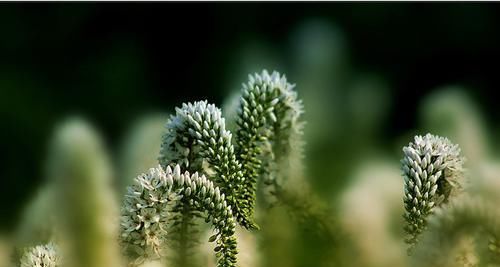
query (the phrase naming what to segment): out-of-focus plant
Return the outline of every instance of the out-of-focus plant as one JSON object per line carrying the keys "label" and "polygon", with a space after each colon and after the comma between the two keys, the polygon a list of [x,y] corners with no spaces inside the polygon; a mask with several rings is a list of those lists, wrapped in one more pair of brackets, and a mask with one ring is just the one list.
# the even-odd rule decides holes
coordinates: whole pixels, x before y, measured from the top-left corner
{"label": "out-of-focus plant", "polygon": [[31,248],[24,253],[21,259],[21,267],[56,267],[61,266],[60,254],[57,249],[55,245],[51,243],[47,243],[49,244],[36,246]]}
{"label": "out-of-focus plant", "polygon": [[[55,192],[53,184],[46,184],[38,191],[23,212],[20,223],[17,227],[15,234],[15,243],[18,248],[22,248],[39,244],[46,244],[56,237],[56,210],[54,206],[55,202],[54,197]],[[35,220],[31,219],[33,218],[38,218]]]}
{"label": "out-of-focus plant", "polygon": [[67,120],[58,128],[51,145],[49,161],[49,175],[56,191],[55,196],[57,208],[57,218],[60,234],[57,240],[61,250],[61,255],[64,266],[79,267],[77,266],[94,267],[108,266],[112,267],[121,265],[119,248],[117,243],[118,229],[118,219],[119,215],[117,201],[112,184],[112,169],[108,155],[97,133],[82,119],[75,118]]}
{"label": "out-of-focus plant", "polygon": [[0,266],[11,266],[12,257],[11,256],[13,247],[10,238],[8,238],[2,235],[0,235]]}
{"label": "out-of-focus plant", "polygon": [[47,171],[48,183],[41,188],[34,199],[30,202],[23,215],[23,220],[16,232],[14,241],[17,247],[23,251],[16,261],[20,261],[22,266],[121,266],[121,254],[117,243],[118,227],[118,215],[117,202],[112,181],[112,174],[111,165],[106,151],[99,137],[88,123],[79,118],[70,118],[57,127],[51,143]]}
{"label": "out-of-focus plant", "polygon": [[485,159],[490,153],[488,149],[488,137],[486,133],[486,126],[478,108],[463,88],[457,87],[444,87],[425,98],[420,108],[420,119],[422,126],[427,130],[442,136],[446,136],[459,144],[469,164],[477,164]]}
{"label": "out-of-focus plant", "polygon": [[[332,136],[339,136],[343,122],[343,96],[345,87],[346,77],[347,46],[342,30],[334,24],[322,19],[310,19],[298,25],[291,35],[290,44],[290,57],[292,60],[292,67],[291,71],[300,87],[302,97],[304,99],[307,111],[304,118],[309,122],[306,140],[332,140]],[[325,124],[318,118],[328,118],[329,123]]]}
{"label": "out-of-focus plant", "polygon": [[360,163],[350,179],[351,183],[341,197],[339,217],[343,227],[355,244],[355,253],[360,256],[350,260],[350,266],[364,266],[368,267],[395,266],[403,267],[406,263],[404,248],[401,244],[404,235],[400,230],[401,213],[404,209],[400,201],[403,196],[401,188],[403,183],[400,178],[400,170],[398,165],[389,159],[371,159]]}
{"label": "out-of-focus plant", "polygon": [[500,252],[499,248],[500,226],[500,215],[498,207],[494,204],[475,198],[464,197],[454,201],[445,209],[438,209],[435,215],[429,219],[428,229],[422,236],[420,245],[415,248],[413,260],[416,266],[450,266],[500,266]]}
{"label": "out-of-focus plant", "polygon": [[464,154],[467,159],[469,176],[475,177],[469,181],[468,190],[469,193],[487,197],[493,200],[498,200],[498,196],[500,191],[500,161],[495,156],[492,149],[494,146],[488,135],[488,127],[479,108],[464,88],[458,87],[444,87],[425,98],[420,108],[420,120],[423,128],[429,131],[445,136],[447,136],[460,143]]}
{"label": "out-of-focus plant", "polygon": [[125,136],[121,144],[120,151],[118,155],[118,166],[117,170],[119,179],[118,180],[120,190],[124,193],[127,186],[133,182],[133,178],[147,171],[158,163],[158,153],[159,155],[165,124],[165,119],[169,116],[166,114],[159,113],[157,114],[148,114],[141,117],[134,122]]}

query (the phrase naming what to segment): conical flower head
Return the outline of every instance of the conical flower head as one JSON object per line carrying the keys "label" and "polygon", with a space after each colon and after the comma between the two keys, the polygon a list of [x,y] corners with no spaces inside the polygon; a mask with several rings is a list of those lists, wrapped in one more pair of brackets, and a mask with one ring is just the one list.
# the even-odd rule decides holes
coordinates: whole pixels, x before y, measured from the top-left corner
{"label": "conical flower head", "polygon": [[220,109],[206,101],[198,101],[193,103],[184,103],[181,108],[176,108],[176,114],[171,116],[166,125],[166,132],[163,136],[159,160],[160,164],[164,167],[171,165],[180,164],[182,168],[187,168],[192,171],[200,171],[203,158],[211,159],[218,152],[223,152],[226,150],[231,150],[231,133],[225,129],[225,122]]}
{"label": "conical flower head", "polygon": [[452,143],[446,138],[428,134],[424,136],[416,136],[413,142],[403,148],[404,156],[401,162],[404,180],[404,202],[406,211],[404,217],[407,223],[405,230],[408,236],[406,241],[413,247],[418,241],[418,236],[426,227],[428,215],[432,213],[434,207],[446,204],[451,196],[456,195],[461,189],[461,180],[463,176],[463,164],[464,160],[460,155],[460,148]]}

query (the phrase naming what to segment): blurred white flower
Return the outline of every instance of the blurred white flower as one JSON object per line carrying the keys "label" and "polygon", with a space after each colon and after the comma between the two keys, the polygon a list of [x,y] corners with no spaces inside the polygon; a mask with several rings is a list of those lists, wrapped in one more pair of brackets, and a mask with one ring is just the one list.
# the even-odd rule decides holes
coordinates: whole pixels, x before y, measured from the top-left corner
{"label": "blurred white flower", "polygon": [[400,201],[403,196],[401,188],[403,184],[400,178],[400,172],[398,165],[389,160],[372,159],[362,163],[358,166],[350,179],[354,182],[343,194],[340,203],[341,207],[340,214],[341,222],[345,230],[352,238],[360,254],[351,266],[363,266],[367,267],[382,266],[404,266],[406,257],[402,243],[403,236],[400,230],[400,216],[404,209]]}
{"label": "blurred white flower", "polygon": [[26,251],[23,255],[21,259],[21,267],[55,267],[60,265],[60,258],[58,254],[56,246],[52,243],[48,243],[50,244],[36,246]]}
{"label": "blurred white flower", "polygon": [[474,101],[464,88],[451,86],[442,88],[432,93],[424,99],[419,109],[419,119],[423,127],[427,130],[439,135],[448,137],[460,145],[463,155],[467,158],[469,165],[474,165],[483,161],[491,152],[490,139],[488,135],[488,129],[480,108]]}

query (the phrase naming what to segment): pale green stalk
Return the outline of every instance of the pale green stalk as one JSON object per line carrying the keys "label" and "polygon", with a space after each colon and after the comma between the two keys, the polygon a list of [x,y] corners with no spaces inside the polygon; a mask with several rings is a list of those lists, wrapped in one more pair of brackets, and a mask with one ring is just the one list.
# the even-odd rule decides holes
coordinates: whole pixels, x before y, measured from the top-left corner
{"label": "pale green stalk", "polygon": [[60,244],[62,256],[64,260],[64,266],[77,267],[116,267],[121,266],[119,249],[116,239],[118,235],[118,209],[112,185],[112,174],[109,160],[100,140],[94,130],[84,120],[77,118],[73,118],[66,121],[58,127],[51,145],[49,161],[49,176],[56,189],[55,195],[58,225],[60,225],[61,237]]}

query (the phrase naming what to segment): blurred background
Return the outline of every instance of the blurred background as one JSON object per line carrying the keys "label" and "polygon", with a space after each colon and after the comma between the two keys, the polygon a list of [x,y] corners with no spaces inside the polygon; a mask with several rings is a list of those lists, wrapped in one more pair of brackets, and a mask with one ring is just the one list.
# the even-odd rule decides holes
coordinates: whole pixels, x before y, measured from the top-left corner
{"label": "blurred background", "polygon": [[[305,129],[307,178],[312,188],[323,201],[339,212],[352,236],[374,233],[373,239],[356,244],[359,250],[364,251],[372,265],[400,264],[399,238],[402,226],[402,182],[398,166],[402,147],[412,140],[412,135],[430,132],[445,135],[462,146],[472,173],[484,180],[499,183],[498,149],[500,112],[496,90],[499,85],[497,64],[500,60],[500,8],[497,4],[399,3],[129,3],[68,3],[64,4],[0,3],[0,104],[2,165],[0,169],[2,184],[0,191],[0,229],[4,234],[13,231],[19,222],[23,208],[47,179],[45,168],[50,139],[57,124],[72,114],[87,118],[99,132],[118,167],[134,124],[152,122],[152,115],[160,124],[184,102],[206,99],[229,112],[233,98],[249,73],[276,70],[286,74],[289,81],[294,83],[305,105],[307,125]],[[396,251],[385,253],[389,259],[377,259],[377,249],[376,242],[393,242]],[[375,230],[367,229],[363,222],[369,223]],[[161,138],[155,134],[141,138]],[[303,262],[311,261],[304,252]]]}

